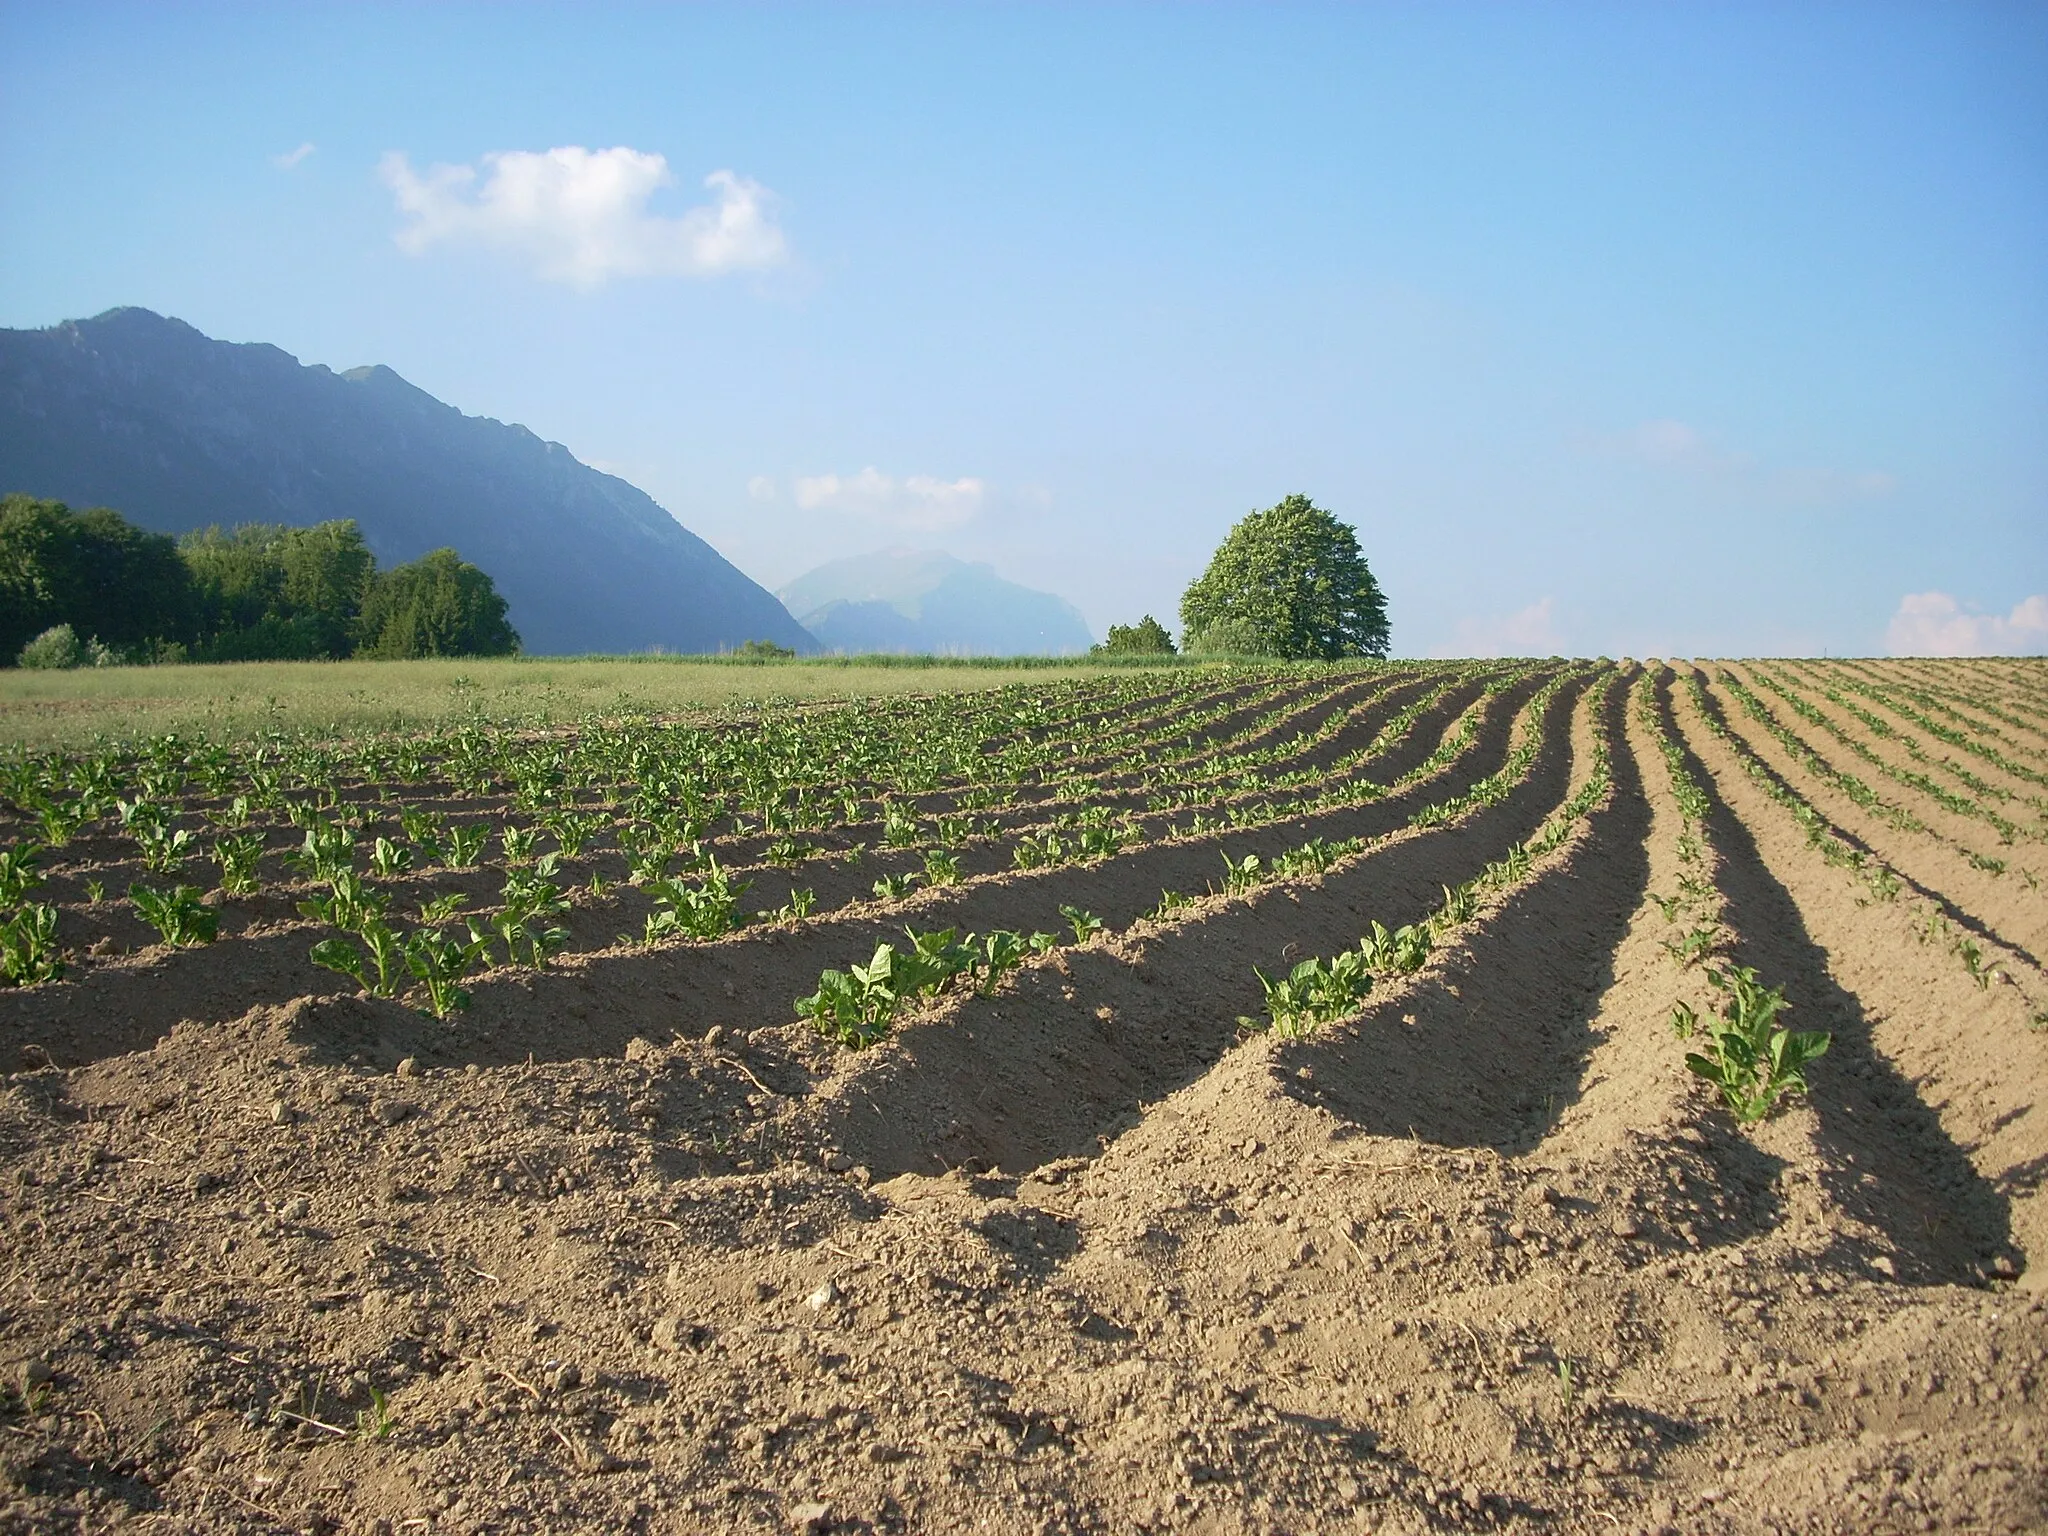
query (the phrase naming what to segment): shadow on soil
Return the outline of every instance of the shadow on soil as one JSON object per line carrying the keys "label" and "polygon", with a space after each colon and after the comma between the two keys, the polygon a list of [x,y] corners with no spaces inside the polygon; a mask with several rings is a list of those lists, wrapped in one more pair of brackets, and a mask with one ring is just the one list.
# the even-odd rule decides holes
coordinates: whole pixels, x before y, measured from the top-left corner
{"label": "shadow on soil", "polygon": [[[2005,934],[1983,918],[1960,907],[1940,891],[1923,884],[1895,864],[1887,864],[1914,897],[1936,906],[1950,924],[1978,938],[2006,949],[2029,964],[2039,968],[2043,962],[2028,945]],[[1752,754],[1774,782],[1797,793],[1801,792],[1763,758],[1755,742],[1747,740],[1738,720],[1724,708],[1722,700],[1709,690],[1706,708],[1711,719],[1751,745]],[[1872,858],[1879,858],[1878,850],[1849,830],[1835,825],[1834,832],[1841,841]],[[1668,688],[1665,706],[1669,711]]]}
{"label": "shadow on soil", "polygon": [[[1547,712],[1542,747],[1526,779],[1501,802],[1459,823],[1402,839],[1314,882],[1268,890],[1133,942],[1076,949],[1023,976],[1014,992],[961,1004],[939,1021],[900,1030],[888,1048],[820,1096],[819,1130],[882,1176],[966,1167],[1028,1169],[1060,1157],[1093,1157],[1110,1138],[1135,1123],[1140,1108],[1199,1079],[1238,1041],[1238,1017],[1259,1006],[1254,964],[1268,970],[1353,944],[1374,917],[1391,925],[1417,920],[1441,894],[1441,885],[1465,880],[1536,830],[1568,793],[1572,766],[1569,724],[1584,685],[1561,689]],[[1483,758],[1496,765],[1505,757],[1505,736]]]}
{"label": "shadow on soil", "polygon": [[[1578,1095],[1595,1041],[1591,1023],[1613,979],[1613,959],[1647,890],[1649,810],[1618,700],[1610,706],[1607,739],[1614,789],[1606,804],[1591,814],[1585,842],[1518,890],[1453,952],[1443,969],[1366,1011],[1355,1025],[1284,1047],[1276,1055],[1287,1091],[1375,1135],[1415,1138],[1445,1146],[1486,1146],[1514,1156],[1534,1149]],[[1446,869],[1445,882],[1466,877],[1463,871]]]}
{"label": "shadow on soil", "polygon": [[[2023,1262],[2011,1241],[2008,1199],[1981,1176],[1910,1081],[1872,1047],[1870,1024],[1859,1000],[1834,980],[1826,951],[1813,938],[1797,902],[1770,868],[1746,825],[1718,795],[1711,798],[1706,831],[1722,858],[1721,882],[1729,924],[1740,934],[1735,960],[1755,967],[1767,985],[1782,986],[1798,1012],[1799,1027],[1830,1029],[1834,1038],[1828,1054],[1808,1068],[1809,1101],[1820,1117],[1820,1138],[1836,1151],[1840,1163],[1823,1169],[1826,1194],[1839,1208],[1887,1235],[1903,1257],[1898,1278],[1910,1282],[1976,1284],[1984,1263],[2002,1254]],[[1704,785],[1716,782],[1677,719],[1667,687],[1658,694],[1668,730],[1683,746],[1687,767]]]}
{"label": "shadow on soil", "polygon": [[[1199,892],[1223,874],[1221,851],[1270,857],[1314,837],[1374,836],[1400,826],[1419,801],[1457,792],[1499,765],[1514,707],[1541,682],[1535,677],[1502,695],[1464,757],[1440,780],[1360,806],[1340,806],[1200,839],[1142,846],[1105,863],[1006,873],[949,890],[933,890],[885,912],[864,897],[877,871],[918,868],[917,855],[869,853],[857,871],[793,877],[782,871],[751,870],[747,907],[777,903],[801,877],[827,900],[855,903],[841,914],[828,910],[800,927],[759,924],[722,941],[649,950],[600,947],[639,925],[650,904],[646,893],[622,886],[604,909],[571,913],[572,951],[541,975],[509,970],[476,979],[470,1011],[439,1025],[394,1002],[371,1005],[388,1017],[378,1032],[403,1053],[443,1062],[500,1063],[616,1054],[636,1035],[658,1040],[726,1025],[792,1018],[792,1000],[814,989],[820,970],[865,959],[880,941],[902,942],[902,928],[1058,929],[1062,904],[1078,905],[1120,929],[1157,904],[1162,888]],[[182,1022],[224,1023],[258,1007],[286,1007],[303,998],[344,1000],[355,984],[310,964],[306,953],[321,930],[304,924],[93,970],[47,986],[0,990],[0,1037],[66,1067],[149,1048]],[[1370,770],[1391,780],[1429,756],[1455,715],[1483,685],[1462,683]],[[473,903],[489,904],[486,876],[458,873],[433,880],[433,891],[461,888]],[[358,1031],[329,1046],[307,1036],[316,1051],[348,1061],[366,1048]],[[289,915],[289,902],[280,896],[275,915]]]}

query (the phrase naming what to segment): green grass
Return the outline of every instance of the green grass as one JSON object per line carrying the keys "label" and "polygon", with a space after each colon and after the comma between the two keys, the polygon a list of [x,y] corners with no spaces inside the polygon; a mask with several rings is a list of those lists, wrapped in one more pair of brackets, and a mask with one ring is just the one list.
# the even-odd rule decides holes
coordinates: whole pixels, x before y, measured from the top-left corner
{"label": "green grass", "polygon": [[57,747],[175,732],[233,741],[272,731],[347,736],[383,729],[413,729],[471,718],[542,725],[573,721],[595,713],[687,714],[769,702],[803,702],[912,693],[947,693],[1004,686],[1025,673],[1048,682],[1117,667],[1203,665],[1174,658],[964,658],[880,656],[766,660],[708,656],[642,656],[325,662],[261,662],[43,671],[0,669],[0,746]]}

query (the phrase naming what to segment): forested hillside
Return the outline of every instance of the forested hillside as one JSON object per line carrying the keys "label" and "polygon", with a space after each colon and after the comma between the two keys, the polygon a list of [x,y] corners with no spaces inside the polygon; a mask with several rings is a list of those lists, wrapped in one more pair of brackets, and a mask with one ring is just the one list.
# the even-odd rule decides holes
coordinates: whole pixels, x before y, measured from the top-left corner
{"label": "forested hillside", "polygon": [[177,320],[131,307],[41,330],[0,330],[0,488],[83,506],[110,505],[147,530],[177,534],[215,524],[356,522],[370,551],[387,566],[451,546],[494,578],[528,650],[543,653],[716,650],[759,638],[809,652],[816,644],[774,599],[640,491],[516,425],[463,415],[380,365],[336,373],[266,345],[218,342]]}

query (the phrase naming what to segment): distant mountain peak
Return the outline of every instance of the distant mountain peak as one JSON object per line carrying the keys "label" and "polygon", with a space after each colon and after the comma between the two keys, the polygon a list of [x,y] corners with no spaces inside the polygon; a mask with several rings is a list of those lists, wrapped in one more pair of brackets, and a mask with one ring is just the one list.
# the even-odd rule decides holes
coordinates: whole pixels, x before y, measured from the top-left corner
{"label": "distant mountain peak", "polygon": [[185,334],[204,340],[204,334],[181,319],[163,315],[142,306],[116,306],[87,319],[64,322],[69,327],[126,327],[138,329],[152,329]]}
{"label": "distant mountain peak", "polygon": [[897,547],[829,562],[785,585],[779,594],[785,605],[827,649],[849,652],[897,652],[970,655],[1067,654],[1085,651],[1094,640],[1081,613],[1063,599],[1007,581],[990,564],[964,561],[943,551]]}

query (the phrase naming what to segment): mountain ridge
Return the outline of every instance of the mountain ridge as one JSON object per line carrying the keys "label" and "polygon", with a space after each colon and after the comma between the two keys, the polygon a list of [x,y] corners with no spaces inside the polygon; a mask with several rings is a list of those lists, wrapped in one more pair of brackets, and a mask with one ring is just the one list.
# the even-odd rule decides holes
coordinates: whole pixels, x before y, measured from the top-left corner
{"label": "mountain ridge", "polygon": [[107,505],[152,531],[179,533],[214,523],[281,522],[296,525],[353,516],[381,564],[397,563],[448,544],[492,576],[530,653],[714,651],[759,638],[811,653],[818,644],[775,599],[635,486],[590,466],[521,425],[463,413],[380,363],[336,372],[267,344],[217,341],[181,320],[130,305],[40,330],[0,330],[0,487],[85,505]]}
{"label": "mountain ridge", "polygon": [[828,562],[783,585],[777,595],[826,649],[851,653],[920,653],[970,655],[1073,654],[1087,651],[1094,638],[1080,612],[1062,598],[1005,580],[986,562],[967,562],[940,551],[894,548]]}

